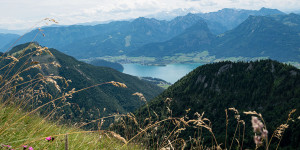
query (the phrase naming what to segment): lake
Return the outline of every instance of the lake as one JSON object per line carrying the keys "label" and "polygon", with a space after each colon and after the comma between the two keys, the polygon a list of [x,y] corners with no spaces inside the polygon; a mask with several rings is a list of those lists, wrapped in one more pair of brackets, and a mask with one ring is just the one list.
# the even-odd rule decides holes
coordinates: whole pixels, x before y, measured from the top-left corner
{"label": "lake", "polygon": [[138,64],[122,64],[124,68],[123,74],[124,73],[136,76],[144,77],[148,77],[159,78],[164,80],[173,84],[174,83],[181,78],[194,69],[203,64],[195,63],[191,63],[193,64],[169,64],[165,66],[150,66]]}

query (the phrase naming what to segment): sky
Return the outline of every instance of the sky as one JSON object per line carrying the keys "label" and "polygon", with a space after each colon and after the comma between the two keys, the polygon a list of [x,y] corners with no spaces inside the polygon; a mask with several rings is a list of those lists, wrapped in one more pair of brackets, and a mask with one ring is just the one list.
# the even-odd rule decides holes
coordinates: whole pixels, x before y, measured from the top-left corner
{"label": "sky", "polygon": [[33,26],[44,26],[51,23],[40,22],[45,18],[52,18],[59,22],[60,25],[68,25],[89,22],[99,22],[115,20],[120,20],[136,18],[153,14],[160,12],[167,12],[178,9],[191,10],[194,12],[211,12],[219,10],[223,8],[229,8],[246,9],[257,10],[263,7],[277,9],[285,12],[300,11],[300,0],[0,0],[0,29],[19,30],[24,30],[29,29]]}

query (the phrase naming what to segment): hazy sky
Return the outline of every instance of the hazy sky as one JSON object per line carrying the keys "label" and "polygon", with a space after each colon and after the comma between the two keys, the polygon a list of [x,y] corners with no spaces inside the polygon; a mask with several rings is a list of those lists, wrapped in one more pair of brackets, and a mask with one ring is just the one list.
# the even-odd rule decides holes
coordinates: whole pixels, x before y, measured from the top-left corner
{"label": "hazy sky", "polygon": [[50,17],[56,20],[61,24],[72,24],[95,21],[118,20],[123,19],[134,18],[151,14],[163,11],[169,11],[180,8],[185,9],[191,8],[199,12],[207,12],[216,11],[225,8],[256,9],[260,9],[261,7],[274,8],[288,12],[296,10],[300,10],[300,0],[0,0],[0,28],[11,29],[28,29],[44,18]]}

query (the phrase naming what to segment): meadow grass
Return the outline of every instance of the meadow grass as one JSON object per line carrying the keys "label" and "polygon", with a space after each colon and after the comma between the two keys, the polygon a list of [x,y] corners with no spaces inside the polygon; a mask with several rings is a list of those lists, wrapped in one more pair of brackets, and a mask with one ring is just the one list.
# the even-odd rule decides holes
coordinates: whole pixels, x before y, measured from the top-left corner
{"label": "meadow grass", "polygon": [[[64,120],[63,108],[72,105],[76,105],[65,101],[75,93],[80,92],[98,86],[105,84],[110,84],[119,87],[126,88],[126,84],[112,81],[98,84],[78,90],[73,89],[69,91],[64,91],[70,81],[60,76],[52,74],[47,74],[41,73],[42,66],[49,66],[58,68],[61,66],[56,62],[37,62],[33,58],[42,57],[46,55],[54,57],[47,47],[42,47],[35,43],[31,42],[25,47],[18,51],[11,54],[6,51],[0,58],[0,121],[0,149],[26,149],[30,150],[35,149],[120,149],[139,149],[142,147],[131,144],[127,146],[122,145],[127,141],[115,132],[101,129],[103,118],[96,119],[89,122],[83,122],[63,124]],[[93,131],[80,128],[91,123],[98,123],[98,130]],[[52,19],[47,18],[43,19],[57,23]],[[41,28],[37,34],[43,34]],[[23,37],[21,36],[14,44]]]}
{"label": "meadow grass", "polygon": [[[205,118],[205,113],[195,113],[195,118],[186,117],[190,110],[191,109],[186,110],[186,114],[182,114],[182,117],[173,117],[172,112],[170,108],[171,98],[167,98],[164,102],[165,110],[161,111],[166,113],[160,113],[160,117],[157,113],[150,109],[144,97],[141,93],[135,93],[140,99],[146,103],[143,110],[134,114],[130,113],[120,118],[111,129],[120,134],[128,141],[125,145],[132,142],[135,143],[143,143],[147,148],[154,149],[192,149],[202,150],[207,149],[225,150],[238,149],[242,150],[251,147],[251,149],[263,149],[267,150],[272,149],[279,149],[285,130],[289,128],[289,124],[300,118],[300,116],[295,118],[296,109],[291,110],[287,117],[287,120],[277,127],[271,135],[269,132],[266,123],[263,118],[262,114],[252,111],[247,111],[243,112],[244,115],[248,115],[252,117],[251,123],[252,125],[251,131],[246,131],[246,122],[250,122],[241,119],[241,115],[237,109],[233,108],[225,109],[226,119],[224,126],[226,131],[224,137],[226,138],[216,138],[221,135],[216,135],[212,127],[213,122],[212,122],[207,118]],[[189,138],[182,136],[182,133],[188,131],[189,135]],[[247,134],[252,139],[247,139],[248,145],[244,146]],[[229,117],[232,118],[229,114],[234,114],[234,119],[230,121]],[[230,134],[227,132],[230,128],[234,132]],[[252,144],[252,146],[248,144],[250,140]]]}
{"label": "meadow grass", "polygon": [[[10,145],[12,149],[23,149],[23,146],[33,147],[35,149],[65,149],[66,139],[66,134],[68,139],[68,148],[74,150],[78,149],[82,150],[101,149],[141,149],[141,146],[130,144],[127,146],[123,146],[123,142],[115,137],[115,134],[108,131],[103,130],[89,131],[83,130],[76,127],[72,127],[68,125],[61,125],[56,122],[50,121],[41,116],[36,114],[31,115],[27,116],[16,124],[10,127],[4,132],[0,134],[0,144],[5,145]],[[10,124],[16,121],[20,118],[26,115],[26,112],[19,110],[14,106],[3,107],[0,111],[0,129],[7,124]],[[46,138],[51,136],[54,140],[47,141]]]}
{"label": "meadow grass", "polygon": [[[68,86],[69,81],[60,76],[50,75],[45,75],[38,73],[31,77],[32,73],[26,74],[32,70],[41,70],[41,64],[31,59],[32,55],[36,57],[43,55],[53,55],[46,47],[42,47],[31,42],[27,47],[17,53],[12,53],[15,55],[3,55],[0,63],[5,65],[1,67],[0,82],[0,149],[60,149],[139,149],[141,148],[132,144],[128,146],[122,146],[126,140],[116,133],[106,130],[101,130],[103,118],[96,119],[89,122],[68,124],[62,125],[60,121],[65,122],[63,116],[63,107],[72,105],[66,100],[76,93],[98,86],[105,84],[110,84],[119,87],[126,88],[126,84],[112,81],[98,84],[78,90],[73,89],[64,93],[63,88]],[[82,127],[91,123],[98,123],[98,130],[92,131],[80,129]],[[46,62],[50,65],[58,67],[61,65],[51,62]],[[53,90],[56,92],[49,92],[49,89]]]}

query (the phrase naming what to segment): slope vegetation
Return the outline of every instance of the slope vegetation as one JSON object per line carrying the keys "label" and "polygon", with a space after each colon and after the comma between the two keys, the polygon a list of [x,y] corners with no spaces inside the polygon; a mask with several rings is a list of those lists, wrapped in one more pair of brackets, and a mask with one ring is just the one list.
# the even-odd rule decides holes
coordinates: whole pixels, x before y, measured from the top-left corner
{"label": "slope vegetation", "polygon": [[[149,109],[155,119],[158,115],[160,120],[167,119],[171,112],[172,117],[182,117],[191,119],[195,118],[194,114],[197,112],[201,113],[205,111],[205,118],[209,118],[212,124],[212,128],[218,140],[224,144],[226,123],[226,115],[224,110],[233,107],[240,111],[241,119],[246,120],[246,125],[245,148],[251,148],[254,144],[252,138],[254,134],[251,129],[250,117],[241,113],[244,111],[255,111],[261,113],[265,119],[270,137],[273,132],[280,124],[285,122],[289,113],[293,109],[297,109],[293,117],[296,118],[300,115],[300,70],[294,67],[270,60],[262,60],[264,61],[248,62],[249,63],[239,62],[235,63],[229,62],[222,62],[204,65],[199,67],[178,81],[149,103]],[[281,145],[282,147],[299,148],[299,128],[300,120],[296,119],[285,133]],[[180,136],[187,140],[195,135],[195,130],[184,130]],[[148,117],[148,108],[144,107],[135,114]],[[234,132],[234,125],[229,123],[228,137],[232,137]],[[229,112],[229,119],[234,120],[233,113]],[[206,142],[210,143],[210,137],[204,136],[207,140]],[[168,102],[166,98],[170,98],[173,100]]]}
{"label": "slope vegetation", "polygon": [[[33,55],[20,59],[11,72],[13,74],[24,65],[25,60],[29,60],[29,64],[36,64],[37,68],[33,68],[27,72],[22,73],[21,75],[25,80],[41,75],[53,78],[54,79],[61,79],[55,76],[59,76],[68,80],[68,86],[63,85],[66,81],[57,81],[55,82],[51,80],[54,85],[47,88],[46,90],[50,92],[53,96],[55,98],[73,89],[78,90],[99,84],[106,83],[113,83],[110,81],[120,82],[126,84],[128,88],[122,88],[113,86],[110,84],[106,84],[94,87],[78,93],[75,93],[72,98],[67,101],[70,104],[74,104],[74,106],[68,106],[64,108],[62,114],[64,114],[65,119],[70,119],[77,122],[82,121],[88,121],[114,113],[124,113],[133,111],[139,107],[144,103],[139,100],[135,97],[131,95],[136,92],[143,92],[148,99],[150,99],[159,94],[163,89],[151,83],[143,81],[136,77],[125,74],[110,68],[95,66],[78,61],[74,58],[66,55],[54,49],[50,49],[51,55],[38,53],[38,55]],[[12,49],[7,55],[18,58],[23,52],[27,53],[35,51],[41,48],[40,46],[35,43],[20,45]],[[2,76],[8,71],[1,70]],[[100,114],[98,110],[106,110]],[[6,65],[6,61],[2,61],[3,65]],[[43,100],[47,102],[49,100]]]}

